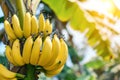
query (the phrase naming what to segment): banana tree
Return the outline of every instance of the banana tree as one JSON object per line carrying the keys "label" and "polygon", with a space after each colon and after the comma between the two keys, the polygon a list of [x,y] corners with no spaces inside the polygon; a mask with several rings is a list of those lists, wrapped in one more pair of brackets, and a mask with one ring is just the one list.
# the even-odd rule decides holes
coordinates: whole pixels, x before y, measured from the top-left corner
{"label": "banana tree", "polygon": [[[67,24],[73,28],[73,29],[81,32],[85,32],[88,40],[88,44],[93,47],[96,52],[99,56],[103,58],[103,60],[107,61],[116,60],[119,58],[116,53],[118,53],[119,47],[120,46],[116,44],[116,51],[115,53],[114,48],[111,47],[112,42],[111,40],[114,36],[118,36],[120,33],[119,31],[114,28],[115,24],[117,23],[117,19],[114,17],[118,17],[119,20],[119,10],[117,6],[116,6],[114,0],[108,1],[111,5],[113,9],[112,10],[108,10],[108,12],[110,12],[113,17],[106,13],[102,13],[95,9],[91,9],[93,8],[89,7],[93,5],[92,4],[89,6],[89,0],[58,0],[60,1],[54,0],[42,0],[42,3],[48,5],[49,7],[52,11],[57,17],[54,17],[60,20],[58,21],[61,22],[62,26],[61,25],[59,27],[55,26],[59,29],[59,32],[61,28],[65,28],[63,26],[65,26]],[[23,20],[25,13],[25,12],[29,12],[34,15],[36,12],[38,5],[40,1],[41,0],[16,0],[3,0],[5,1],[0,0],[1,6],[4,13],[5,19],[6,19],[12,16],[10,15],[16,14],[18,15],[20,22],[21,28],[23,28]],[[28,70],[28,74],[34,72],[30,72],[30,70]],[[32,66],[30,66],[32,67],[27,69],[33,69]],[[28,75],[31,76],[31,75],[32,74]],[[87,7],[85,6],[88,5]],[[102,0],[104,1],[106,0]],[[31,70],[33,71],[35,70]],[[106,1],[107,3],[107,0]]]}

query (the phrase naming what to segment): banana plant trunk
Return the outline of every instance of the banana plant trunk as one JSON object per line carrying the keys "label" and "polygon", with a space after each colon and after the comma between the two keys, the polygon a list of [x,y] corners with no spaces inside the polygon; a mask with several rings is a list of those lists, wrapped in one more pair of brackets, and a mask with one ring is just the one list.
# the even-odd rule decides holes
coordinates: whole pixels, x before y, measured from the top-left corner
{"label": "banana plant trunk", "polygon": [[33,65],[29,64],[26,65],[26,69],[27,73],[26,71],[26,77],[22,80],[37,80],[35,76],[35,67]]}

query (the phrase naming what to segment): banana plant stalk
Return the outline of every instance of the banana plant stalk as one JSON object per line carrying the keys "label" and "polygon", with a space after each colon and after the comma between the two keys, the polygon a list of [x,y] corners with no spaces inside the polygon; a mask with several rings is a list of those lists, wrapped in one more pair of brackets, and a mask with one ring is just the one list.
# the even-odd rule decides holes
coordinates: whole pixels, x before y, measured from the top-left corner
{"label": "banana plant stalk", "polygon": [[18,13],[17,11],[20,22],[21,27],[22,29],[23,25],[24,16],[26,12],[25,6],[23,0],[16,0],[16,6]]}
{"label": "banana plant stalk", "polygon": [[28,64],[26,66],[27,72],[26,73],[26,77],[22,80],[35,80],[35,66],[31,65],[32,64]]}

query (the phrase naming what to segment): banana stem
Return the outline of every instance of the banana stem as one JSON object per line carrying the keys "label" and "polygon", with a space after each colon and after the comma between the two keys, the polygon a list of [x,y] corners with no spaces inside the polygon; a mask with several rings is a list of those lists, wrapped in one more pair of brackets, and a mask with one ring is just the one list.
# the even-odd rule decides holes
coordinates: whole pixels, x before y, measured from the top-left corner
{"label": "banana stem", "polygon": [[17,72],[16,77],[24,79],[22,78],[25,78],[25,75],[23,75],[18,73]]}
{"label": "banana stem", "polygon": [[25,6],[23,0],[16,0],[16,6],[18,13],[17,11],[20,22],[21,28],[23,28],[23,23],[24,15],[26,11]]}
{"label": "banana stem", "polygon": [[27,72],[26,77],[22,80],[35,80],[35,67],[32,65],[31,64],[27,64],[26,66]]}

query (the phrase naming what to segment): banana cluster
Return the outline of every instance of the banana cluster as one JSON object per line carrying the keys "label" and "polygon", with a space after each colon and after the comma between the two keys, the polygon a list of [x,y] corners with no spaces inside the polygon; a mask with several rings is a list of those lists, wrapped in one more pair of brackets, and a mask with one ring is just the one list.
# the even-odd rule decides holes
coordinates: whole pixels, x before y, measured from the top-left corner
{"label": "banana cluster", "polygon": [[9,24],[11,23],[7,20],[4,21],[4,25],[5,31],[8,36],[9,41],[10,40],[14,40],[18,38],[19,38],[19,39],[24,37],[27,38],[32,35],[39,35],[39,33],[44,33],[44,36],[46,36],[52,33],[52,26],[49,21],[49,19],[48,19],[45,21],[43,14],[40,14],[39,19],[38,21],[37,18],[33,15],[32,15],[28,12],[27,12],[24,17],[23,24],[23,29],[21,29],[20,24],[18,17],[14,14],[12,17],[12,24]]}
{"label": "banana cluster", "polygon": [[[52,26],[47,18],[45,21],[44,18],[43,14],[40,14],[39,19],[39,21],[33,14],[31,17],[30,13],[26,13],[24,17],[23,24],[23,30],[21,29],[18,17],[15,15],[13,15],[12,20],[12,25],[6,20],[5,19],[4,25],[7,36],[8,34],[8,39],[12,41],[12,46],[8,45],[6,45],[6,50],[5,54],[10,63],[11,63],[16,66],[24,66],[25,64],[29,64],[37,66],[39,66],[43,67],[45,75],[50,77],[55,75],[59,73],[60,73],[63,68],[65,63],[68,56],[68,49],[66,44],[62,37],[60,40],[57,34],[51,35],[50,35],[52,32]],[[21,39],[22,40],[25,39],[23,43],[21,43]],[[43,35],[40,34],[42,33]]]}
{"label": "banana cluster", "polygon": [[0,65],[0,80],[17,80],[16,75],[17,77],[17,73],[12,72],[10,71],[5,67],[1,64]]}

